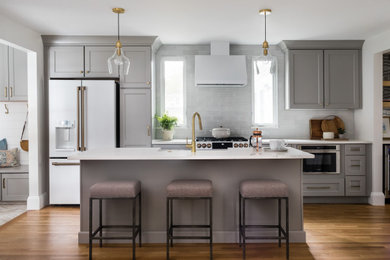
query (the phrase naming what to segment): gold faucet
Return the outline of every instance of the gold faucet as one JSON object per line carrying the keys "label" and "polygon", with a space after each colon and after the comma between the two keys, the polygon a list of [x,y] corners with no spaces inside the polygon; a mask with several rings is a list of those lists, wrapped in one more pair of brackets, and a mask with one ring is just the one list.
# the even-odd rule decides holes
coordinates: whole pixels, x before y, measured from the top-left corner
{"label": "gold faucet", "polygon": [[192,143],[190,144],[188,144],[188,137],[187,139],[186,146],[187,148],[191,148],[191,150],[194,154],[196,151],[195,134],[195,122],[196,116],[198,116],[199,122],[199,129],[202,130],[202,123],[200,115],[198,112],[195,112],[192,117]]}

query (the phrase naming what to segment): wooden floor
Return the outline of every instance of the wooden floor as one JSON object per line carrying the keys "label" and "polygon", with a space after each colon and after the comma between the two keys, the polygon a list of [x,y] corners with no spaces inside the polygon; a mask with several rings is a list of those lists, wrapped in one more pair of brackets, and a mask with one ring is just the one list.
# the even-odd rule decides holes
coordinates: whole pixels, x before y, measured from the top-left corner
{"label": "wooden floor", "polygon": [[[376,207],[365,205],[305,205],[304,209],[305,229],[307,233],[307,244],[291,244],[291,259],[301,260],[312,259],[320,259],[339,260],[354,259],[369,260],[390,259],[390,205],[385,207]],[[85,245],[77,245],[77,235],[79,228],[79,209],[68,207],[50,207],[43,210],[27,212],[0,228],[0,259],[87,259],[88,250]],[[171,259],[188,259],[195,260],[208,259],[208,246],[200,244],[190,245],[181,244],[173,248]],[[273,244],[257,244],[248,246],[248,259],[285,259],[285,250]],[[130,247],[116,245],[94,249],[94,259],[130,259]],[[214,259],[241,259],[241,251],[236,244],[215,244]],[[153,244],[137,248],[137,259],[165,259],[165,246]]]}

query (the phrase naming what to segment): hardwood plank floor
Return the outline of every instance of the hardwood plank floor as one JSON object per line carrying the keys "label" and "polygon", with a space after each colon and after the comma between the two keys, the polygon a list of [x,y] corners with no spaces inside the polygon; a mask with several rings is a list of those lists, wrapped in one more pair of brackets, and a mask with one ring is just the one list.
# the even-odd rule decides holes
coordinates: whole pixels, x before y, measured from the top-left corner
{"label": "hardwood plank floor", "polygon": [[[390,259],[390,205],[383,207],[376,207],[365,205],[317,205],[311,204],[304,207],[305,228],[307,232],[307,244],[291,244],[291,259],[302,260],[314,259],[339,260],[355,259],[362,260],[373,260]],[[0,259],[71,259],[88,259],[88,248],[84,245],[77,245],[77,233],[79,229],[79,209],[75,207],[49,207],[39,211],[28,211],[0,228]],[[208,246],[204,244],[180,244],[173,247],[171,260],[185,259],[195,260],[208,259]],[[248,259],[265,259],[270,260],[285,259],[285,248],[278,248],[276,244],[250,244],[248,248]],[[130,259],[130,247],[122,245],[110,245],[103,248],[94,248],[94,259]],[[165,245],[157,244],[147,244],[141,248],[137,248],[137,260],[165,259]],[[241,259],[241,249],[235,244],[214,244],[214,259]]]}

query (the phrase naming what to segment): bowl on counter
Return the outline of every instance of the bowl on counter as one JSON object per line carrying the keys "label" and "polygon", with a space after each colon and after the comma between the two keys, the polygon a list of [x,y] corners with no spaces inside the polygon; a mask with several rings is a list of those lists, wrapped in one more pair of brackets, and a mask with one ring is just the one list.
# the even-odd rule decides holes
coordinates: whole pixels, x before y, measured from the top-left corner
{"label": "bowl on counter", "polygon": [[229,128],[223,128],[222,126],[218,128],[214,128],[211,130],[212,134],[213,137],[218,139],[222,138],[226,138],[230,137],[230,134],[231,132]]}

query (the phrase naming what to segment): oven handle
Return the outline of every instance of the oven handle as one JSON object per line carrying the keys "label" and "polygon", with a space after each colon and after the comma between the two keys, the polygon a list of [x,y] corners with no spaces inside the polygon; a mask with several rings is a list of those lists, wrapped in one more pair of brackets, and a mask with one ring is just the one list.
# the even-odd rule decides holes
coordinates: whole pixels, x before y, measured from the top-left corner
{"label": "oven handle", "polygon": [[310,153],[337,153],[341,151],[336,150],[302,150],[302,151]]}

